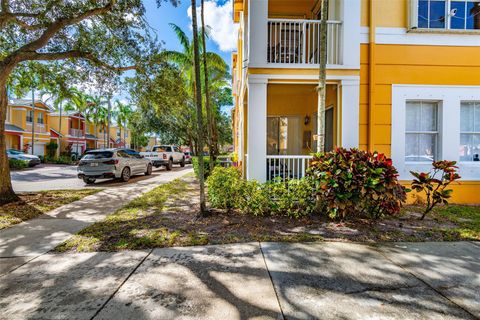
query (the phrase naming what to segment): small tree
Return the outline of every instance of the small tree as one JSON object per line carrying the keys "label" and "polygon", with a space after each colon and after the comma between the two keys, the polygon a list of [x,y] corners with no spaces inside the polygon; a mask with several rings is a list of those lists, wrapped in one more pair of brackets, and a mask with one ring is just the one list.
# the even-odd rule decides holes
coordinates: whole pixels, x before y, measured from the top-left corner
{"label": "small tree", "polygon": [[58,144],[56,142],[52,141],[46,144],[46,146],[48,155],[50,158],[54,158],[56,154],[58,148]]}
{"label": "small tree", "polygon": [[[415,178],[412,183],[412,188],[418,193],[424,192],[426,196],[426,206],[420,220],[423,220],[428,213],[438,204],[444,203],[443,204],[448,205],[448,200],[451,196],[453,191],[452,189],[446,189],[452,182],[461,178],[457,172],[458,168],[455,161],[436,161],[432,163],[433,169],[429,172],[419,172],[421,173],[410,171],[410,172]],[[442,176],[437,178],[437,174]]]}

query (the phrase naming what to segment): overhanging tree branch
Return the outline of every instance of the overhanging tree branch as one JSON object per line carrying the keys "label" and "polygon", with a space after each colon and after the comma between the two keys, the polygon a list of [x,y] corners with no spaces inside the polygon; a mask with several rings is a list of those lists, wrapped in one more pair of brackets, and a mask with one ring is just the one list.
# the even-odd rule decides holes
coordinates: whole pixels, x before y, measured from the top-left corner
{"label": "overhanging tree branch", "polygon": [[46,61],[61,60],[75,58],[79,58],[88,60],[94,64],[100,67],[108,69],[114,71],[119,71],[119,72],[138,69],[135,65],[131,66],[119,67],[113,66],[101,60],[91,53],[77,50],[73,50],[69,51],[52,53],[24,52],[21,55],[21,61],[33,60],[36,61]]}

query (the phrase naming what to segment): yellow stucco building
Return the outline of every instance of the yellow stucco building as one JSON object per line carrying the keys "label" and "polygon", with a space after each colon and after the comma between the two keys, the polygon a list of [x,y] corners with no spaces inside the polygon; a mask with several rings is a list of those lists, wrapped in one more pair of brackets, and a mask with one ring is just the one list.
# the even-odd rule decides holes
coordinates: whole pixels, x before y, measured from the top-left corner
{"label": "yellow stucco building", "polygon": [[[400,179],[406,183],[411,179],[410,170],[427,171],[433,159],[457,160],[462,181],[454,186],[454,203],[480,203],[480,61],[480,0],[330,0],[328,13],[327,60],[326,147],[342,146],[382,152],[391,157],[400,174]],[[311,154],[315,149],[316,122],[320,24],[320,2],[316,0],[234,0],[234,20],[239,24],[238,47],[232,58],[233,88],[235,107],[232,113],[235,151],[247,178],[262,181],[271,179],[273,169],[287,170],[292,177],[303,176]]]}

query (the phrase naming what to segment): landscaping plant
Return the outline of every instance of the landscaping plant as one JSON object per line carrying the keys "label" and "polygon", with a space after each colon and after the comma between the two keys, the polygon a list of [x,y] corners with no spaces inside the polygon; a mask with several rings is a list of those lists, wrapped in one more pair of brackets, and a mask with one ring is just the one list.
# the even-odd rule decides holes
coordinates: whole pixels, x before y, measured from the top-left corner
{"label": "landscaping plant", "polygon": [[228,168],[220,167],[215,167],[211,175],[207,178],[206,183],[208,190],[208,198],[212,207],[223,209],[231,209],[235,207],[235,202],[240,190],[239,186],[241,182],[242,184],[240,171],[236,168],[232,167]]}
{"label": "landscaping plant", "polygon": [[346,150],[340,147],[331,152],[315,154],[306,175],[313,180],[317,200],[327,211],[330,217],[343,219],[356,216],[366,216],[376,219],[384,215],[391,215],[399,212],[402,204],[406,199],[406,189],[398,182],[398,173],[391,160],[383,154],[355,149]]}
{"label": "landscaping plant", "polygon": [[299,218],[313,213],[315,206],[315,202],[311,180],[312,179],[308,178],[296,179],[292,179],[287,181],[283,181],[279,178],[272,181],[266,184],[267,191],[271,200],[271,209],[272,213],[281,214],[298,219]]}
{"label": "landscaping plant", "polygon": [[457,171],[456,161],[450,161],[445,160],[441,161],[435,161],[432,163],[433,169],[429,172],[419,172],[421,173],[410,171],[410,172],[415,178],[412,183],[412,189],[419,193],[425,193],[426,199],[426,206],[420,220],[423,220],[428,213],[438,204],[443,204],[448,205],[448,199],[451,197],[453,190],[446,188],[453,182],[461,178],[458,174]]}
{"label": "landscaping plant", "polygon": [[10,169],[19,170],[19,169],[23,169],[28,167],[28,163],[26,161],[15,159],[9,159],[9,165]]}
{"label": "landscaping plant", "polygon": [[[211,173],[210,166],[210,158],[205,157],[203,158],[204,170],[204,175],[205,179],[207,179]],[[194,172],[198,179],[199,175],[199,162],[198,157],[192,157],[192,161]],[[215,163],[214,167],[218,166],[219,162],[217,161],[215,161]]]}

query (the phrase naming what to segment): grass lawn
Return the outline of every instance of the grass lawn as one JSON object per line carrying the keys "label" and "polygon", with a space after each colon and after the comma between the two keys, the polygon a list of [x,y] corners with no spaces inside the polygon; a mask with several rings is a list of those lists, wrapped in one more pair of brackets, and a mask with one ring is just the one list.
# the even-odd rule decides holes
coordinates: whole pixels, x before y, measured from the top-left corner
{"label": "grass lawn", "polygon": [[81,190],[62,190],[48,191],[29,193],[23,193],[19,195],[21,200],[16,202],[1,206],[0,207],[0,229],[3,229],[19,223],[39,216],[47,212],[56,208],[83,198],[87,196],[101,191],[101,189],[85,189]]}
{"label": "grass lawn", "polygon": [[420,207],[408,206],[403,209],[402,214],[396,217],[390,217],[374,222],[364,219],[357,219],[353,221],[332,221],[320,214],[296,220],[280,216],[265,216],[257,217],[219,210],[212,211],[208,217],[198,218],[198,186],[193,176],[187,176],[160,186],[138,198],[105,219],[86,228],[56,248],[56,252],[114,251],[128,249],[142,249],[160,247],[198,245],[258,241],[300,242],[325,240],[346,241],[355,241],[371,243],[391,241],[433,241],[480,240],[480,206],[451,206],[438,208],[423,221],[418,220],[421,211]]}

